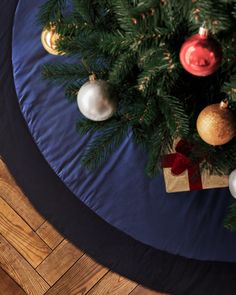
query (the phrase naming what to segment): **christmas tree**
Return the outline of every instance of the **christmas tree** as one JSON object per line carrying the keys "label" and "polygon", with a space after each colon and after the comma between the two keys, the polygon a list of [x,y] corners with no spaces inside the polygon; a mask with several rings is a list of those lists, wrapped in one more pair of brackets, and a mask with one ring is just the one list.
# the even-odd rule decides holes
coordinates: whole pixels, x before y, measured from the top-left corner
{"label": "christmas tree", "polygon": [[[53,29],[59,36],[56,41],[56,49],[58,53],[77,57],[77,62],[69,63],[48,64],[43,67],[44,77],[64,84],[66,96],[72,101],[76,100],[81,87],[92,77],[101,94],[105,95],[112,110],[106,120],[101,118],[95,119],[88,117],[78,121],[77,130],[82,134],[89,133],[95,135],[84,152],[82,163],[87,167],[93,169],[103,164],[122,142],[129,133],[132,137],[134,142],[142,147],[148,155],[146,173],[150,176],[156,175],[161,167],[161,157],[170,151],[176,138],[181,138],[192,144],[191,158],[198,162],[201,158],[201,167],[217,174],[228,174],[236,168],[235,112],[236,108],[236,1],[226,0],[215,1],[210,0],[72,0],[49,0],[42,6],[39,19],[43,27],[49,31]],[[236,205],[233,205],[226,221],[227,228],[236,228]],[[215,105],[214,110],[207,109],[202,121],[198,120],[199,114],[208,105]],[[187,49],[182,46],[187,46],[186,39],[195,35]],[[223,110],[219,107],[222,100],[226,101]],[[213,115],[219,111],[220,122]],[[95,86],[94,81],[90,81],[86,86]],[[218,121],[207,129],[213,120]],[[81,94],[80,98],[82,103],[85,96]],[[198,55],[198,46],[202,46]]]}

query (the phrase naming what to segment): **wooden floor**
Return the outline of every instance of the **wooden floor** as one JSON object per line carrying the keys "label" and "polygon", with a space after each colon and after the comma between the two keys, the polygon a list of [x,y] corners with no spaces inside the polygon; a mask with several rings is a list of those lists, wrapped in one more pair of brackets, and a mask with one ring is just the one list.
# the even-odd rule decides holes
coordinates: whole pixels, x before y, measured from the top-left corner
{"label": "wooden floor", "polygon": [[61,236],[45,219],[36,212],[15,182],[4,163],[0,159],[0,295],[21,295],[25,294],[40,295],[78,295],[76,294],[99,295],[107,294],[114,295],[154,295],[160,294],[137,285],[137,283],[133,282],[110,271],[96,262]]}

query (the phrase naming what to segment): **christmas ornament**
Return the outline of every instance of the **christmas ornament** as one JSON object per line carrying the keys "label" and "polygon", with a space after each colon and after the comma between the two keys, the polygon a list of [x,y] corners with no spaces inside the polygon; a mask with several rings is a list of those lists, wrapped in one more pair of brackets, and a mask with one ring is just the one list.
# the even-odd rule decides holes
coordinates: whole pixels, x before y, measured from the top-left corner
{"label": "christmas ornament", "polygon": [[214,146],[226,144],[228,142],[236,135],[236,123],[235,116],[232,111],[228,109],[228,101],[223,101],[219,104],[213,104],[208,106],[202,110],[198,117],[197,122],[197,130],[202,140],[209,144]]}
{"label": "christmas ornament", "polygon": [[77,96],[77,103],[80,110],[83,115],[87,118],[94,121],[103,121],[109,119],[114,113],[116,108],[115,103],[110,100],[110,89],[109,85],[106,81],[102,80],[96,80],[93,74],[89,82],[85,83],[80,89]]}
{"label": "christmas ornament", "polygon": [[235,199],[236,197],[236,170],[233,170],[229,176],[229,188],[230,192]]}
{"label": "christmas ornament", "polygon": [[220,64],[222,59],[222,50],[220,45],[217,41],[212,38],[208,37],[208,29],[202,26],[199,30],[199,33],[192,36],[185,41],[181,48],[180,53],[180,61],[184,69],[190,73],[197,76],[206,76],[210,75],[216,71]]}
{"label": "christmas ornament", "polygon": [[44,29],[42,32],[41,37],[41,41],[43,46],[45,50],[51,54],[56,55],[64,55],[60,53],[59,53],[56,48],[56,42],[59,40],[60,36],[57,32],[56,33],[55,27],[52,26],[48,31],[48,29]]}
{"label": "christmas ornament", "polygon": [[136,25],[138,24],[138,20],[135,18],[133,18],[131,19],[133,24]]}

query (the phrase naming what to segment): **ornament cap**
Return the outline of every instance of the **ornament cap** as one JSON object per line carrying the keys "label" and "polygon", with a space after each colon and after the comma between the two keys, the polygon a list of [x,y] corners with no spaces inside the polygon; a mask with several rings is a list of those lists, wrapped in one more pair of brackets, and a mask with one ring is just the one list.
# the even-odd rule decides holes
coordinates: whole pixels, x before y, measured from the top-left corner
{"label": "ornament cap", "polygon": [[133,24],[136,25],[138,24],[138,20],[135,18],[133,18],[131,19]]}
{"label": "ornament cap", "polygon": [[89,81],[93,81],[97,80],[97,77],[95,73],[91,73],[93,74],[89,75]]}
{"label": "ornament cap", "polygon": [[207,28],[203,25],[199,28],[199,32],[198,32],[200,36],[200,37],[206,39],[204,38],[208,38],[209,33],[209,29]]}
{"label": "ornament cap", "polygon": [[220,108],[223,109],[227,109],[229,105],[229,103],[227,99],[225,99],[221,101],[220,104]]}

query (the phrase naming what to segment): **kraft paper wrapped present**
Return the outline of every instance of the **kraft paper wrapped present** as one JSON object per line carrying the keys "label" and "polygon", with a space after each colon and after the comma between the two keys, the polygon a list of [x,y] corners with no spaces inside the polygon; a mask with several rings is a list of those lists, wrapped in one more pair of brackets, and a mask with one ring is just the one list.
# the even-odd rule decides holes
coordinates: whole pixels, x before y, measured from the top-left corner
{"label": "kraft paper wrapped present", "polygon": [[188,157],[192,149],[192,145],[183,140],[178,140],[177,145],[175,142],[175,150],[173,153],[163,156],[162,163],[163,171],[165,182],[166,190],[168,193],[175,192],[179,192],[197,190],[205,189],[216,188],[228,187],[228,176],[210,175],[209,171],[205,170],[201,171],[200,166],[202,161],[195,162]]}

